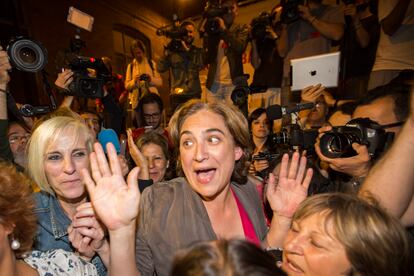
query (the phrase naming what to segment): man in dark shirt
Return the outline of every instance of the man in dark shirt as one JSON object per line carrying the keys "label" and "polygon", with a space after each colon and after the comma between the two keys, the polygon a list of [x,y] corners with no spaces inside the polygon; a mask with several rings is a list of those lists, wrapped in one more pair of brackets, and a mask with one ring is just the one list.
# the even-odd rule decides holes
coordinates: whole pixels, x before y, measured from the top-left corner
{"label": "man in dark shirt", "polygon": [[341,97],[345,99],[359,99],[366,94],[369,77],[373,65],[375,61],[375,57],[380,33],[380,27],[377,16],[372,13],[370,7],[370,0],[364,0],[354,4],[349,4],[345,6],[344,13],[346,21],[346,26],[344,38],[341,45],[342,55],[342,90]]}
{"label": "man in dark shirt", "polygon": [[[281,86],[283,74],[283,59],[279,54],[277,47],[276,41],[278,37],[277,30],[281,28],[280,22],[275,24],[273,19],[270,26],[266,26],[265,34],[263,36],[257,29],[259,28],[253,20],[252,25],[252,30],[251,32],[252,42],[251,63],[255,69],[251,86],[252,88],[252,93],[249,102],[249,113],[255,109],[260,107],[267,108],[269,105],[280,104],[280,100]],[[270,18],[275,18],[277,5],[272,11]],[[255,93],[257,89],[261,93]]]}
{"label": "man in dark shirt", "polygon": [[165,49],[165,55],[158,61],[157,68],[160,73],[166,72],[171,69],[170,110],[170,114],[174,113],[175,109],[180,105],[193,98],[201,98],[201,88],[199,76],[199,72],[203,65],[202,57],[203,53],[202,49],[193,45],[195,30],[194,22],[189,21],[184,21],[179,27],[188,34],[181,40],[183,46],[178,49]]}

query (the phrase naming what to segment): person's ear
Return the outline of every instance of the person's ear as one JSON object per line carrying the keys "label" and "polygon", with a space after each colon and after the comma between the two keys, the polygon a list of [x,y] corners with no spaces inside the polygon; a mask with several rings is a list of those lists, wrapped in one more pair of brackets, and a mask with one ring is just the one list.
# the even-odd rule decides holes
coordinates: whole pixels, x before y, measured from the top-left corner
{"label": "person's ear", "polygon": [[236,146],[234,150],[235,158],[236,161],[241,160],[239,159],[243,156],[244,152],[241,147],[237,146]]}
{"label": "person's ear", "polygon": [[7,235],[8,235],[12,234],[16,226],[13,222],[12,224],[3,224],[4,230]]}

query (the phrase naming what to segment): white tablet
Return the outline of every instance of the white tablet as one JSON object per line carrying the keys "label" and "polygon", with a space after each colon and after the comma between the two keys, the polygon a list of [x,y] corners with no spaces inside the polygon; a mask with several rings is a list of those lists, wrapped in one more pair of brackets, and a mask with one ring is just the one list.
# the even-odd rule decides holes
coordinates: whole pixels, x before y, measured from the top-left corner
{"label": "white tablet", "polygon": [[319,83],[326,87],[337,87],[338,83],[339,72],[340,58],[340,52],[336,52],[332,53],[319,55],[296,59],[291,59],[292,80],[292,84],[291,91],[301,90],[306,87],[313,85],[315,85]]}

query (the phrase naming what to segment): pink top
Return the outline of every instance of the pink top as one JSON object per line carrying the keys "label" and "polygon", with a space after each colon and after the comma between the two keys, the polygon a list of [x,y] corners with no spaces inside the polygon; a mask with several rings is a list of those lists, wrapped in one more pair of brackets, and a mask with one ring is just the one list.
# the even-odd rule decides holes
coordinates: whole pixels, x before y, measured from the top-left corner
{"label": "pink top", "polygon": [[238,207],[244,233],[245,236],[247,240],[257,245],[260,245],[260,241],[256,234],[254,227],[245,209],[239,200],[233,190],[232,191]]}

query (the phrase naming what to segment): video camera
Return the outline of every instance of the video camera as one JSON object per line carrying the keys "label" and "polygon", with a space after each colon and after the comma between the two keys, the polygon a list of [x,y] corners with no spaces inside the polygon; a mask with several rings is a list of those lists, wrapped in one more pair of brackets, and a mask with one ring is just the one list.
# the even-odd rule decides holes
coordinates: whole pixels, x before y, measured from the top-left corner
{"label": "video camera", "polygon": [[186,29],[179,26],[179,21],[178,17],[174,13],[172,27],[165,27],[157,29],[156,34],[159,36],[164,36],[171,39],[171,41],[165,47],[165,49],[167,49],[171,51],[176,52],[184,51],[183,47],[182,42],[186,37],[188,33]]}
{"label": "video camera", "polygon": [[281,3],[282,7],[281,20],[283,23],[288,24],[292,23],[300,19],[300,13],[298,9],[299,4],[300,5],[304,5],[306,1],[302,0],[282,0]]}
{"label": "video camera", "polygon": [[310,129],[302,130],[298,124],[292,124],[280,132],[272,135],[268,138],[270,142],[270,148],[273,149],[280,145],[287,145],[291,147],[298,147],[304,150],[312,150],[318,136],[318,130],[314,129]]}
{"label": "video camera", "polygon": [[211,35],[218,34],[220,30],[219,21],[218,23],[217,17],[221,17],[226,14],[230,13],[231,11],[229,7],[224,7],[216,0],[210,0],[209,2],[208,0],[203,13],[203,17],[207,19],[206,23],[205,24],[205,30],[207,34]]}
{"label": "video camera", "polygon": [[385,131],[379,124],[367,118],[358,118],[350,121],[345,126],[333,127],[332,131],[326,132],[320,139],[320,148],[323,155],[330,158],[336,158],[351,157],[357,155],[357,154],[352,147],[352,143],[356,143],[366,145],[370,156],[374,159],[378,157],[386,150],[393,140],[394,133]]}
{"label": "video camera", "polygon": [[268,27],[273,27],[273,24],[274,18],[270,13],[266,12],[262,12],[258,17],[254,18],[251,22],[251,35],[253,39],[263,41],[268,35],[268,30],[267,32]]}
{"label": "video camera", "polygon": [[92,98],[103,98],[103,88],[104,84],[112,79],[111,73],[102,60],[103,59],[97,58],[77,56],[69,64],[69,68],[74,72],[73,79],[68,88],[69,92],[67,94],[74,95],[81,97]]}

